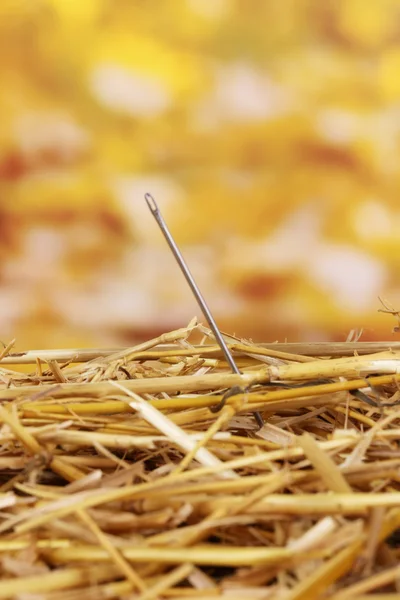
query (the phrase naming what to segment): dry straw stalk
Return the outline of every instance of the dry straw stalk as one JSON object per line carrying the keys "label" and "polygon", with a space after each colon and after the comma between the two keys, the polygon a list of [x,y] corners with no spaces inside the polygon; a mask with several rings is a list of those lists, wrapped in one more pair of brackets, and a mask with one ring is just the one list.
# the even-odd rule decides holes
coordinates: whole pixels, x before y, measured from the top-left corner
{"label": "dry straw stalk", "polygon": [[[400,344],[257,344],[225,336],[242,374],[232,374],[208,330],[193,321],[187,327],[168,333],[131,348],[12,352],[14,341],[7,345],[0,355],[0,534],[0,598],[16,598],[27,591],[49,600],[112,598],[254,598],[294,600],[324,598],[340,600],[398,594],[397,530],[400,525]],[[242,389],[226,398],[226,405],[218,414],[212,410],[235,385]],[[259,431],[251,415],[254,410],[262,411],[266,425]],[[192,345],[190,336],[197,329],[206,336],[202,344]]]}

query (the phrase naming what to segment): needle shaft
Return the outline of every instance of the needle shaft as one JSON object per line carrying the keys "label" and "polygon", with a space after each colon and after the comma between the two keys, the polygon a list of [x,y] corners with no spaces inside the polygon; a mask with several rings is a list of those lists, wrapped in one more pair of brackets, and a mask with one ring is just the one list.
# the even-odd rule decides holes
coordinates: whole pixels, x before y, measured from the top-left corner
{"label": "needle shaft", "polygon": [[[150,194],[146,193],[145,198],[147,204],[166,240],[173,254],[179,265],[181,270],[201,309],[215,338],[221,349],[233,373],[237,374],[241,374],[228,347],[203,296],[194,279],[179,249],[168,228],[156,202]],[[256,420],[260,427],[263,425],[263,421],[259,413],[254,413]]]}

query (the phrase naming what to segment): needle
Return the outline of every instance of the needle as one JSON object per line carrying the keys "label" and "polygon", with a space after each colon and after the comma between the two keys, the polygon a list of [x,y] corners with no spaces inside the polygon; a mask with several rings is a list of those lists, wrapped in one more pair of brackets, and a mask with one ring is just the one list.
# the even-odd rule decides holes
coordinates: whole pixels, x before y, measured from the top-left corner
{"label": "needle", "polygon": [[[180,251],[167,226],[156,202],[150,193],[145,193],[145,199],[147,204],[162,232],[172,252],[180,267],[182,272],[200,307],[213,333],[215,338],[221,349],[233,373],[240,375],[241,373],[237,366],[231,353],[219,329],[204,298],[199,289]],[[254,412],[254,416],[259,426],[262,427],[264,423],[260,413]],[[223,407],[224,402],[218,405],[219,410]],[[239,388],[235,393],[239,393],[244,391]],[[223,396],[226,399],[228,395]]]}

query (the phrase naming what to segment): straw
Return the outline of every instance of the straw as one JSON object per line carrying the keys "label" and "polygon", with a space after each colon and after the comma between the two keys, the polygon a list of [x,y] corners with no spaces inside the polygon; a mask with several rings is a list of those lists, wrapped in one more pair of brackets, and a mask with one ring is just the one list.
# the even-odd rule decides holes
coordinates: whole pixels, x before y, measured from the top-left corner
{"label": "straw", "polygon": [[[50,350],[13,353],[11,344],[2,353],[0,384],[0,598],[14,598],[28,592],[53,600],[69,600],[130,597],[150,600],[154,598],[231,598],[316,599],[322,597],[343,600],[385,590],[398,595],[397,541],[400,524],[400,419],[400,351],[397,343],[289,344],[259,344],[222,333],[241,374],[232,374],[209,329],[192,320],[187,327],[171,331],[129,348]],[[262,413],[265,425],[259,430],[251,415],[255,411]],[[192,344],[192,335],[204,335],[203,344]],[[18,371],[20,365],[32,364],[32,373]],[[239,385],[243,391],[231,396],[228,391]],[[223,398],[226,406],[215,413]]]}

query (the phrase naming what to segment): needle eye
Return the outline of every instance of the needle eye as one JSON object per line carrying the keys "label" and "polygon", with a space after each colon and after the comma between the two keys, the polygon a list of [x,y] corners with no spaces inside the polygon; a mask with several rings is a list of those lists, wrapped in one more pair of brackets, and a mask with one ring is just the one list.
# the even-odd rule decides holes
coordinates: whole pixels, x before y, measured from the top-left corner
{"label": "needle eye", "polygon": [[147,192],[144,196],[146,202],[150,210],[153,214],[157,213],[159,210],[158,206],[152,195],[148,193]]}

